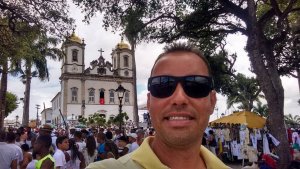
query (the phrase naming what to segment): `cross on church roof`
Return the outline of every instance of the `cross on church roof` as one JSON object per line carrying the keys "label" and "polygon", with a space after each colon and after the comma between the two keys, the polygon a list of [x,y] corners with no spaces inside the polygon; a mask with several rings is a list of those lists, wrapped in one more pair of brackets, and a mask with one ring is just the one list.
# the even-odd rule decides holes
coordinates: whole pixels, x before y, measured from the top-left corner
{"label": "cross on church roof", "polygon": [[104,52],[101,47],[100,50],[97,50],[100,52],[100,56],[102,56],[102,53]]}

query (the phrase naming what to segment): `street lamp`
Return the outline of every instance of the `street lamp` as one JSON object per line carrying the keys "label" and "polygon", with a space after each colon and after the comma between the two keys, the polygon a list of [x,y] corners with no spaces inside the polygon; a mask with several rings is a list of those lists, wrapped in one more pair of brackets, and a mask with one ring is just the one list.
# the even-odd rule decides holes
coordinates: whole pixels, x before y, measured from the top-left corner
{"label": "street lamp", "polygon": [[119,121],[120,120],[119,127],[120,131],[122,126],[122,121],[123,119],[121,118],[122,108],[122,100],[124,96],[124,94],[126,90],[121,84],[120,84],[116,90],[117,94],[118,92],[119,106],[119,119],[120,117]]}
{"label": "street lamp", "polygon": [[40,108],[39,109],[40,105],[38,104],[36,104],[37,113],[36,116],[36,126],[38,129],[39,123],[39,118],[38,111]]}
{"label": "street lamp", "polygon": [[16,127],[18,127],[18,120],[19,116],[17,114],[16,116]]}

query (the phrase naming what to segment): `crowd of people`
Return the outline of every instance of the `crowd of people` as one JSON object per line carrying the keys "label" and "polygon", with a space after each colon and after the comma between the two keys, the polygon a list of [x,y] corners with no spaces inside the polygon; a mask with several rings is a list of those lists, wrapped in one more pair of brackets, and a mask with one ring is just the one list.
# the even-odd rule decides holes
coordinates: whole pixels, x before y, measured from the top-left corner
{"label": "crowd of people", "polygon": [[121,130],[113,128],[102,128],[78,129],[72,128],[69,130],[60,129],[56,130],[49,125],[45,124],[41,128],[34,131],[29,127],[25,128],[23,127],[17,128],[9,128],[5,131],[1,130],[0,135],[0,160],[1,168],[6,169],[12,168],[13,169],[39,169],[43,168],[72,169],[80,169],[85,168],[91,163],[110,158],[117,159],[137,149],[142,144],[144,137],[153,134],[153,129],[149,130],[137,129],[131,129],[131,131]]}
{"label": "crowd of people", "polygon": [[[259,129],[253,128],[249,128],[245,125],[237,124],[222,123],[218,123],[207,128],[202,139],[202,144],[221,159],[224,161],[236,161],[243,160],[243,166],[247,166],[247,162],[249,162],[247,168],[251,168],[256,169],[265,167],[270,168],[277,168],[277,163],[280,159],[277,155],[276,147],[280,145],[280,143],[269,131],[266,127]],[[300,151],[299,144],[300,146],[299,134],[300,130],[291,128],[287,129],[287,138],[290,144],[290,149],[292,160],[291,165],[295,164],[300,167]]]}

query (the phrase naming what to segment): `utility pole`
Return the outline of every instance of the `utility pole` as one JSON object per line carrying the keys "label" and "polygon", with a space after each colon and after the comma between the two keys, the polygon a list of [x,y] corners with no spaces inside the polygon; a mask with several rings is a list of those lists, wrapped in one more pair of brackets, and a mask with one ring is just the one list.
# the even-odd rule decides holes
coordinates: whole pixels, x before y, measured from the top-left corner
{"label": "utility pole", "polygon": [[39,119],[38,110],[40,109],[40,105],[38,104],[36,104],[37,113],[36,116],[36,125],[37,129],[39,125]]}

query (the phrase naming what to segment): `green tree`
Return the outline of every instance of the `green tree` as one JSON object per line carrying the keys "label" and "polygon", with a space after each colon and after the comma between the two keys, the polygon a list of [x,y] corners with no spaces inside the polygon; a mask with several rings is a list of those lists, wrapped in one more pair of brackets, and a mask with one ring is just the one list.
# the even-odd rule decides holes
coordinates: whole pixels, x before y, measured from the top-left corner
{"label": "green tree", "polygon": [[230,91],[227,96],[228,96],[227,103],[227,108],[229,108],[234,105],[233,104],[237,103],[241,103],[240,104],[238,108],[246,111],[250,111],[253,109],[253,105],[255,101],[259,101],[259,98],[263,98],[263,95],[261,95],[261,90],[257,81],[254,77],[249,78],[242,74],[238,73],[234,80],[230,83]]}
{"label": "green tree", "polygon": [[0,19],[6,18],[8,22],[4,24],[0,24],[0,28],[4,26],[9,28],[12,32],[21,33],[27,32],[27,29],[21,29],[18,27],[18,23],[21,22],[35,26],[44,31],[52,34],[61,35],[65,33],[69,30],[71,30],[71,27],[75,20],[69,17],[69,7],[66,0],[61,0],[56,1],[48,0],[41,1],[37,0],[31,0],[29,1],[0,1],[0,10],[1,14]]}
{"label": "green tree", "polygon": [[6,117],[12,112],[16,109],[18,108],[18,97],[14,94],[10,92],[6,92],[6,104],[5,113],[5,117]]}
{"label": "green tree", "polygon": [[[4,26],[2,27],[0,26],[0,53],[1,79],[1,83],[0,88],[1,86],[0,95],[0,128],[3,127],[5,114],[4,115],[6,104],[6,96],[5,98],[7,91],[7,77],[10,69],[8,68],[10,67],[9,63],[14,62],[14,60],[21,57],[22,49],[24,48],[23,41],[23,37],[25,36],[19,36],[15,34],[13,34],[11,30]],[[7,22],[7,19],[1,19],[0,17],[0,25]],[[10,56],[15,56],[13,57]]]}
{"label": "green tree", "polygon": [[16,61],[12,65],[12,75],[20,75],[22,81],[25,85],[24,100],[24,106],[22,124],[23,126],[27,126],[29,121],[29,109],[30,101],[31,79],[37,77],[42,81],[49,80],[49,74],[47,64],[47,57],[54,60],[62,58],[63,54],[61,50],[55,47],[58,43],[58,39],[52,37],[48,37],[46,33],[39,30],[33,27],[27,27],[32,31],[24,42],[26,47],[23,51],[22,58]]}
{"label": "green tree", "polygon": [[252,111],[257,114],[263,117],[266,117],[267,118],[269,114],[268,112],[269,110],[267,105],[262,103],[261,101],[258,101],[256,106],[254,106]]}
{"label": "green tree", "polygon": [[124,126],[126,120],[127,121],[129,118],[126,112],[121,112],[123,113],[120,113],[116,116],[114,117],[112,121],[113,121],[113,124],[118,125],[121,130],[122,126]]}
{"label": "green tree", "polygon": [[87,123],[89,125],[93,125],[98,127],[99,128],[107,125],[106,124],[105,116],[102,115],[98,113],[94,113],[94,114],[89,115]]}
{"label": "green tree", "polygon": [[86,125],[88,120],[88,119],[80,115],[79,117],[78,115],[78,122],[81,124]]}
{"label": "green tree", "polygon": [[293,116],[292,114],[287,114],[289,115],[285,115],[284,117],[285,123],[290,127],[294,127],[292,128],[299,127],[300,125],[300,116],[298,115]]}
{"label": "green tree", "polygon": [[[260,0],[256,1],[252,0],[243,1],[227,0],[209,0],[203,1],[195,0],[183,1],[185,0],[167,1],[132,1],[128,0],[116,1],[110,1],[106,0],[93,2],[88,0],[72,0],[78,3],[86,13],[86,18],[92,17],[95,13],[100,11],[104,13],[104,26],[116,29],[123,26],[119,24],[123,16],[126,16],[126,11],[134,6],[142,4],[145,9],[141,19],[142,23],[143,31],[147,32],[142,40],[154,40],[160,42],[171,42],[178,39],[194,39],[194,40],[211,37],[211,41],[215,37],[231,34],[241,33],[247,37],[246,48],[251,64],[253,72],[257,75],[257,79],[266,98],[270,111],[269,119],[270,125],[270,130],[275,137],[279,139],[281,143],[278,148],[280,160],[280,164],[279,168],[285,168],[289,161],[288,150],[288,143],[286,139],[284,123],[284,90],[281,81],[280,76],[287,75],[292,72],[299,70],[299,55],[295,55],[291,50],[290,40],[292,36],[291,27],[292,15],[299,11],[299,1],[293,0],[274,0],[266,1]],[[260,10],[261,7],[265,7]]]}

